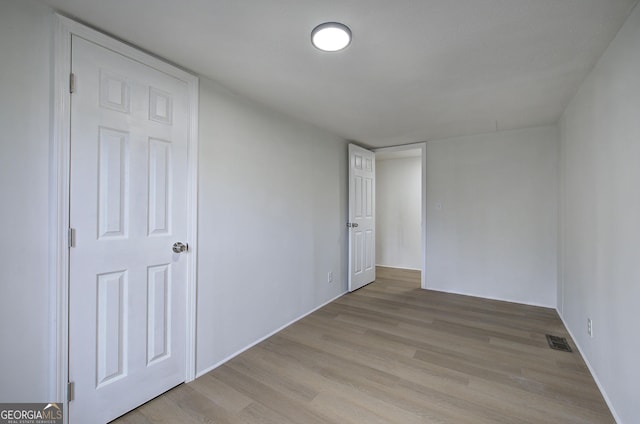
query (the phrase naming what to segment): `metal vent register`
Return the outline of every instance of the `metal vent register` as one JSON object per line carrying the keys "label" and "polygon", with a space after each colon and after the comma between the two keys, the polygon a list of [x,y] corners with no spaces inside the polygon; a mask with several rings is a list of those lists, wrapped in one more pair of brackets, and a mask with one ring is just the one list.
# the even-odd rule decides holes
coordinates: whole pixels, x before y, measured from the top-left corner
{"label": "metal vent register", "polygon": [[568,343],[566,338],[560,337],[555,336],[547,334],[546,338],[550,347],[551,348],[557,350],[568,352],[572,352],[572,350]]}

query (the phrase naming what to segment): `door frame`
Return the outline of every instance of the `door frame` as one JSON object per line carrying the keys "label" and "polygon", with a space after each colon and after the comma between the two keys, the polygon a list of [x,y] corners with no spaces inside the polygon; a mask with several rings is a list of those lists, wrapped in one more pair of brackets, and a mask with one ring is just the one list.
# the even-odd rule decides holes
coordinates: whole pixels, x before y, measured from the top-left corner
{"label": "door frame", "polygon": [[376,153],[389,152],[396,152],[410,150],[421,150],[421,236],[421,247],[422,251],[421,258],[421,289],[427,289],[426,276],[427,258],[426,260],[427,244],[427,186],[426,182],[427,170],[427,142],[420,142],[403,145],[379,148],[372,150]]}
{"label": "door frame", "polygon": [[[65,410],[68,411],[67,389],[69,372],[69,271],[70,177],[70,135],[71,113],[70,105],[71,43],[72,35],[76,35],[183,81],[187,84],[189,110],[187,168],[187,240],[190,252],[187,256],[187,265],[185,378],[186,382],[195,380],[197,254],[198,144],[198,93],[199,81],[197,76],[103,33],[55,13],[53,56],[53,105],[50,159],[50,184],[49,188],[50,218],[49,222],[50,236],[49,276],[50,280],[50,343],[51,347],[50,368],[50,398],[65,404]],[[64,413],[64,420],[68,423],[68,414]]]}

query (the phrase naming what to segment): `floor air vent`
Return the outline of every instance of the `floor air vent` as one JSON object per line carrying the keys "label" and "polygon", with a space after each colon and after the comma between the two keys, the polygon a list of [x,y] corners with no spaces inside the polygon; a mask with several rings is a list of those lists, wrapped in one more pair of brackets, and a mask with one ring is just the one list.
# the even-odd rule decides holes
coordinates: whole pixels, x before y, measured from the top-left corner
{"label": "floor air vent", "polygon": [[550,347],[553,349],[568,352],[572,352],[572,350],[567,341],[566,338],[559,337],[547,334],[546,338]]}

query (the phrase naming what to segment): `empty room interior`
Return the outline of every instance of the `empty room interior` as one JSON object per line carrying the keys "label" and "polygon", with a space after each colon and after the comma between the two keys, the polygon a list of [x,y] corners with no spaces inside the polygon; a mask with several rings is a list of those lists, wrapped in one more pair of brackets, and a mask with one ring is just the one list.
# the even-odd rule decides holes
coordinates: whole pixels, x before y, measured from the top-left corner
{"label": "empty room interior", "polygon": [[63,423],[499,423],[640,423],[640,321],[634,312],[640,305],[640,14],[637,0],[399,0],[297,1],[283,0],[0,0],[0,169],[4,242],[0,246],[0,409],[18,410],[28,403],[59,404]]}

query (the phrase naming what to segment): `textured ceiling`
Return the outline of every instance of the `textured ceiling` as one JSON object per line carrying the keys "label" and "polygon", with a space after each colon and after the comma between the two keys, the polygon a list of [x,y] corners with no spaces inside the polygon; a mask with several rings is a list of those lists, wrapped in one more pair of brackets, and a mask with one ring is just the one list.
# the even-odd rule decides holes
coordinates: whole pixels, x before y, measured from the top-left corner
{"label": "textured ceiling", "polygon": [[[42,0],[58,10],[218,82],[236,92],[285,113],[331,131],[347,139],[378,147],[555,123],[591,67],[607,47],[638,0],[223,0]],[[310,45],[310,30],[324,21],[341,21],[353,29],[353,43],[341,53],[322,53]]]}

